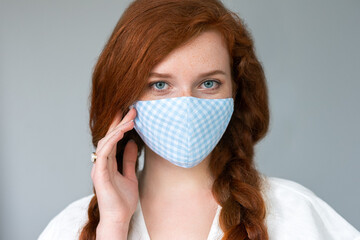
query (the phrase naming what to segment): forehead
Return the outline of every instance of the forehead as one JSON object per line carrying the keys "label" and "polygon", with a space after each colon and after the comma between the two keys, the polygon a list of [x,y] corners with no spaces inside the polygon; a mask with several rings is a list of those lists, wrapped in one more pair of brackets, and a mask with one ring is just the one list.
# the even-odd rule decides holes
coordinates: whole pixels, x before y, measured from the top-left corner
{"label": "forehead", "polygon": [[223,39],[222,35],[218,31],[213,30],[209,31],[205,31],[196,37],[192,39],[184,45],[174,50],[165,58],[158,64],[154,67],[153,72],[168,72],[169,70],[176,71],[190,70],[203,71],[207,71],[213,68],[221,69],[225,71],[230,71],[230,58],[226,44]]}

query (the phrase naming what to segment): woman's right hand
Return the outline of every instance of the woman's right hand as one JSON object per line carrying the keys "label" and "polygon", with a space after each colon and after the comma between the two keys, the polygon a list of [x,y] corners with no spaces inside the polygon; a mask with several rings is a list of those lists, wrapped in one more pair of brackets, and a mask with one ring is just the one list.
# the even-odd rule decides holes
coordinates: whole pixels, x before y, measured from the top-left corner
{"label": "woman's right hand", "polygon": [[123,158],[123,175],[117,170],[116,153],[116,148],[117,142],[123,138],[125,132],[131,130],[134,126],[134,119],[136,115],[136,110],[132,107],[123,119],[120,113],[117,114],[109,128],[107,134],[98,142],[96,150],[97,159],[92,168],[91,176],[96,192],[100,215],[100,223],[113,226],[128,226],[132,215],[135,212],[139,195],[138,190],[138,181],[135,172],[135,166],[138,150],[136,143],[130,140],[125,146]]}

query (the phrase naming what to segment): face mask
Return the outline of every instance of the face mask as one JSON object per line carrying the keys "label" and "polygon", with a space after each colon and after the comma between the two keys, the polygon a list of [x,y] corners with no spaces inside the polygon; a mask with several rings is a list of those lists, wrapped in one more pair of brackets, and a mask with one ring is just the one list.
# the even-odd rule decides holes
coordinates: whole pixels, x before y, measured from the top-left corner
{"label": "face mask", "polygon": [[148,147],[165,159],[178,166],[186,168],[190,168],[195,166],[205,159],[215,147],[221,138],[227,127],[232,115],[234,106],[233,98],[215,99],[208,99],[192,97],[175,97],[155,100],[143,101],[137,101],[132,105],[137,111],[137,115],[134,121],[134,128]]}

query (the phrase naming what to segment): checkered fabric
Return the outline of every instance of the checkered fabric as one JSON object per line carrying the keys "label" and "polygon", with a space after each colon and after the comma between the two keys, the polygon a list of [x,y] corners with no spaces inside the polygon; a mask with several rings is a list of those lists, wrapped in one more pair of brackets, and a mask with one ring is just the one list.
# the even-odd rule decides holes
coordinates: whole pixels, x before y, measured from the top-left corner
{"label": "checkered fabric", "polygon": [[231,118],[234,107],[234,103],[233,98],[213,99],[207,99],[188,96],[184,97],[180,97],[143,101],[137,101],[132,105],[137,111],[134,128],[149,148],[162,157],[180,167],[189,168],[196,166],[213,150],[225,131]]}

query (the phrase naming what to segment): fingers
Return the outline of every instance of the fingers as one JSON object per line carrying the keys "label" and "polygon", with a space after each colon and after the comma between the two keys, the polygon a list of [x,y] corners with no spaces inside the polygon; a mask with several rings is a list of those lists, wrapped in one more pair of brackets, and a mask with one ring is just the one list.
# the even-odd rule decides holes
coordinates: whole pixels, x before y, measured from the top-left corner
{"label": "fingers", "polygon": [[117,171],[116,164],[116,160],[115,155],[117,142],[123,138],[125,132],[131,130],[134,126],[133,120],[136,116],[136,110],[134,109],[130,109],[123,119],[121,119],[122,115],[120,112],[116,114],[105,136],[98,143],[96,151],[97,158],[96,163],[93,167],[91,172],[91,176],[94,180],[95,173],[104,173],[106,172],[111,174],[115,171]]}
{"label": "fingers", "polygon": [[[122,125],[132,120],[136,117],[136,110],[134,109],[130,109],[130,110],[120,122],[116,126],[115,124],[116,120],[114,118],[113,124],[114,122],[115,127],[110,130],[110,127],[108,133],[106,134],[104,138],[99,141],[97,148],[101,149],[106,142],[119,130],[120,130]],[[117,115],[116,118],[118,117]]]}
{"label": "fingers", "polygon": [[112,131],[114,131],[114,132],[111,137],[109,137],[103,145],[101,149],[96,151],[97,157],[96,163],[97,167],[96,166],[97,170],[102,171],[106,170],[107,166],[107,159],[114,147],[115,148],[116,147],[116,143],[123,138],[124,133],[130,130],[134,127],[134,123],[135,122],[131,121],[129,122],[121,125]]}
{"label": "fingers", "polygon": [[121,124],[125,123],[135,118],[136,114],[136,112],[135,108],[131,108],[133,109],[130,109],[120,123]]}
{"label": "fingers", "polygon": [[126,145],[124,150],[123,161],[123,175],[128,178],[134,181],[138,180],[137,179],[136,174],[136,169],[135,169],[138,151],[138,148],[136,143],[132,140],[130,140]]}
{"label": "fingers", "polygon": [[120,111],[115,115],[115,116],[106,134],[106,135],[110,133],[121,121],[122,115]]}
{"label": "fingers", "polygon": [[121,129],[121,126],[135,119],[136,115],[136,110],[134,109],[130,109],[129,111],[121,121],[112,131],[113,132],[109,134],[109,138],[110,137],[119,130]]}
{"label": "fingers", "polygon": [[[134,119],[136,115],[136,111],[134,110],[130,111],[125,116],[123,120],[121,120],[121,115],[119,112],[116,116],[112,124],[113,125],[111,129],[109,127],[109,131],[115,131],[113,130],[117,129],[116,127],[121,125]],[[114,146],[108,156],[114,159],[116,159],[116,148]],[[110,171],[117,170],[116,165],[116,160],[115,160],[113,164],[111,164],[109,169]],[[109,136],[111,136],[114,134],[112,133],[113,132],[109,133]],[[116,143],[115,145],[116,146]]]}

